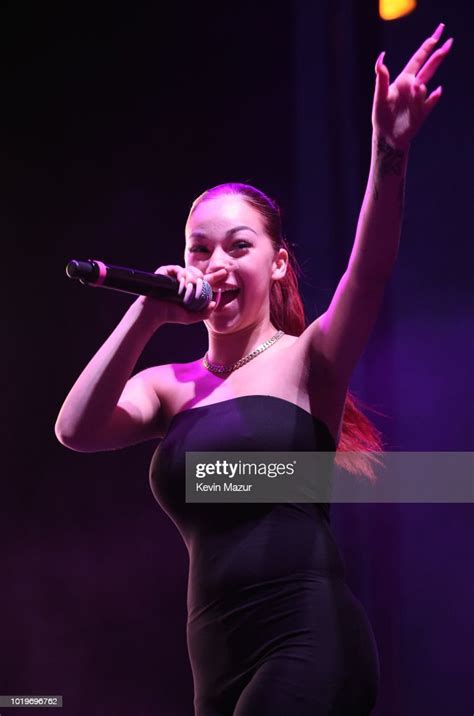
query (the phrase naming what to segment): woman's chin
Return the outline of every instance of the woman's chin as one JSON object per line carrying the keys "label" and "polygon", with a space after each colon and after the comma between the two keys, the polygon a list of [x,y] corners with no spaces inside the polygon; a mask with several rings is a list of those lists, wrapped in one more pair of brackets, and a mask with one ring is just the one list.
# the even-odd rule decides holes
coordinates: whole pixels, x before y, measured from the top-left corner
{"label": "woman's chin", "polygon": [[237,297],[228,303],[220,304],[215,308],[210,316],[206,321],[224,320],[226,321],[234,318],[239,316],[240,314],[238,299]]}
{"label": "woman's chin", "polygon": [[230,327],[235,328],[236,323],[240,322],[242,316],[239,310],[232,310],[232,306],[224,306],[223,308],[219,307],[212,312],[212,313],[204,322],[207,326],[214,329],[219,328]]}

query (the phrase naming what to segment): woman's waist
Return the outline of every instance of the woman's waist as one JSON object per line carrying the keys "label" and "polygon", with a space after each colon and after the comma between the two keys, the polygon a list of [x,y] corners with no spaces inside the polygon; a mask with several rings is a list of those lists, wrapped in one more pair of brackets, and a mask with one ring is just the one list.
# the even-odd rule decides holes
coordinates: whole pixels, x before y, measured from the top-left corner
{"label": "woman's waist", "polygon": [[194,536],[189,549],[190,564],[188,588],[188,603],[200,607],[238,591],[245,597],[246,593],[271,591],[299,580],[310,582],[314,579],[336,579],[345,578],[345,565],[337,545],[328,527],[314,525],[306,529],[293,527],[293,534],[281,529],[275,530],[269,524],[250,527],[244,532],[223,535],[209,534]]}
{"label": "woman's waist", "polygon": [[193,579],[191,574],[188,583],[187,603],[188,624],[220,623],[224,617],[232,619],[249,614],[254,614],[286,604],[293,609],[298,609],[298,602],[310,603],[317,594],[329,584],[346,585],[344,566],[339,570],[313,569],[298,570],[272,577],[261,575],[259,579],[252,580],[236,579],[225,584],[219,583],[214,579]]}

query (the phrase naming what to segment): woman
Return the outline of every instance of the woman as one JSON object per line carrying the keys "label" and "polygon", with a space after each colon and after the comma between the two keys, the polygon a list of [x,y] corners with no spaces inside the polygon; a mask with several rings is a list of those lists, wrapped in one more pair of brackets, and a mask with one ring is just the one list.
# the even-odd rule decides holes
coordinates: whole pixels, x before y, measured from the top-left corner
{"label": "woman", "polygon": [[[351,716],[370,714],[376,701],[379,673],[377,650],[367,615],[346,584],[343,563],[329,527],[328,505],[309,504],[193,504],[184,502],[185,451],[338,450],[337,461],[344,450],[379,450],[380,437],[346,392],[350,376],[368,340],[398,250],[406,163],[411,140],[440,98],[441,87],[427,97],[426,84],[449,51],[452,40],[433,53],[443,29],[442,25],[424,42],[392,85],[381,53],[376,64],[376,84],[373,111],[373,152],[369,178],[350,261],[327,311],[305,328],[302,304],[298,292],[294,256],[282,236],[278,206],[255,187],[225,183],[206,192],[193,203],[186,227],[185,266],[163,266],[156,272],[179,278],[185,302],[200,291],[204,277],[213,287],[213,299],[207,309],[196,315],[184,307],[150,298],[139,297],[72,387],[58,417],[55,434],[64,445],[78,451],[112,450],[149,439],[163,438],[151,461],[150,481],[155,497],[181,532],[190,556],[187,638],[195,686],[196,716],[245,716],[277,714]],[[205,357],[190,363],[155,366],[130,377],[138,357],[154,332],[166,322],[191,323],[204,320],[210,341]],[[370,458],[347,467],[372,477]]]}

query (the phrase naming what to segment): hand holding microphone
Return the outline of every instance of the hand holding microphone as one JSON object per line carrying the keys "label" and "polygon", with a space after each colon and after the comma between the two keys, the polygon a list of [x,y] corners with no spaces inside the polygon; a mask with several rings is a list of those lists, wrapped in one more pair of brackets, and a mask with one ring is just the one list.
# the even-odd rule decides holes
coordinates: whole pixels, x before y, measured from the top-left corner
{"label": "hand holding microphone", "polygon": [[[170,265],[159,267],[154,274],[122,267],[108,265],[96,260],[81,261],[71,260],[66,267],[66,274],[86,285],[107,288],[140,295],[139,301],[144,309],[162,322],[192,323],[207,319],[219,304],[221,291],[215,285],[224,282],[228,270],[222,268],[205,276],[198,268],[192,266],[184,268],[178,265]],[[214,286],[216,290],[215,300],[212,299]]]}
{"label": "hand holding microphone", "polygon": [[[197,267],[189,267],[185,268],[178,265],[167,265],[158,268],[154,275],[166,276],[173,279],[173,294],[178,300],[161,299],[150,296],[142,296],[138,299],[142,304],[144,310],[150,312],[156,316],[157,303],[159,307],[159,319],[165,323],[178,323],[187,325],[208,319],[220,303],[221,295],[221,290],[217,288],[215,300],[212,299],[214,284],[222,283],[227,274],[227,270],[223,268],[209,274],[204,275]],[[208,304],[199,309],[199,304]],[[203,300],[203,291],[205,296]]]}

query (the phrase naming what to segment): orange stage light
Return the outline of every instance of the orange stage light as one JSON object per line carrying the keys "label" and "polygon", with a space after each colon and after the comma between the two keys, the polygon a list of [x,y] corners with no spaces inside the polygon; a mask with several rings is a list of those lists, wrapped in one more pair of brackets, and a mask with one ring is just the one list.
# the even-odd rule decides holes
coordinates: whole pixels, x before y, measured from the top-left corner
{"label": "orange stage light", "polygon": [[394,20],[410,13],[416,8],[416,0],[379,0],[379,15],[384,20]]}

